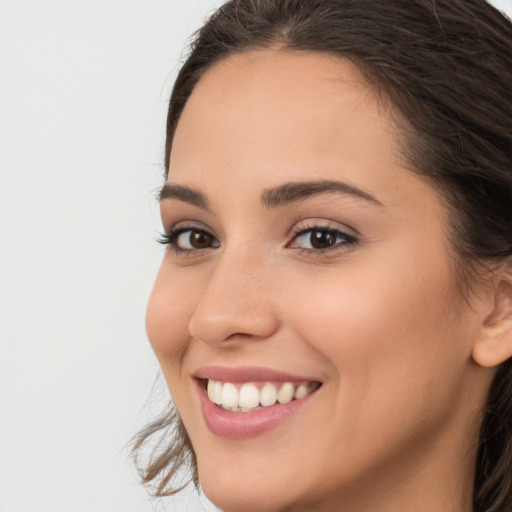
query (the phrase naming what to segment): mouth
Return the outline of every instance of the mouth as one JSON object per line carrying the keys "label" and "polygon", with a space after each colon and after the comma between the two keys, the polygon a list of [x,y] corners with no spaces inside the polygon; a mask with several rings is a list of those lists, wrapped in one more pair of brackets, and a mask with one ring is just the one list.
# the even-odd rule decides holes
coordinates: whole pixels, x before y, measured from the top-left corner
{"label": "mouth", "polygon": [[203,385],[207,392],[208,399],[213,403],[225,410],[238,413],[246,413],[260,410],[266,408],[275,406],[277,404],[285,405],[293,401],[300,400],[317,390],[321,386],[321,382],[311,381],[296,382],[292,381],[278,382],[274,381],[237,383],[238,382],[224,382],[219,380],[207,379],[201,379]]}
{"label": "mouth", "polygon": [[245,367],[230,368],[222,367],[208,367],[198,370],[194,375],[198,389],[202,412],[206,425],[213,434],[234,439],[248,438],[259,435],[280,425],[286,425],[288,419],[304,410],[322,386],[322,382],[311,378],[295,376],[267,368]]}

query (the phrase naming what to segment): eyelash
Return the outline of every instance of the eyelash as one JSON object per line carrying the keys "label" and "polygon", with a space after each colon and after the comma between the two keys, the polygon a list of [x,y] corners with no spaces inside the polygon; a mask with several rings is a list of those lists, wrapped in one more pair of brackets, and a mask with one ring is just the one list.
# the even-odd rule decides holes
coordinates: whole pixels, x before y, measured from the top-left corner
{"label": "eyelash", "polygon": [[156,240],[162,244],[172,247],[177,254],[186,256],[193,254],[199,254],[208,249],[217,247],[210,247],[202,249],[197,248],[185,249],[178,247],[177,243],[178,237],[184,233],[191,232],[196,232],[211,237],[216,240],[215,236],[207,230],[194,225],[189,226],[185,226],[174,228],[167,232],[161,233],[160,238]]}
{"label": "eyelash", "polygon": [[[205,229],[193,225],[191,226],[184,226],[172,229],[168,232],[162,233],[157,241],[163,245],[167,245],[173,248],[176,254],[185,256],[202,254],[206,250],[219,247],[220,243],[212,233]],[[329,225],[303,225],[295,229],[285,247],[288,248],[302,236],[315,231],[337,237],[336,240],[341,239],[332,246],[321,248],[303,248],[297,247],[298,252],[301,254],[321,256],[332,251],[337,251],[357,245],[359,241],[357,238]],[[188,232],[194,232],[211,237],[216,240],[218,245],[202,248],[197,248],[185,249],[178,247],[177,242],[179,236]]]}
{"label": "eyelash", "polygon": [[311,248],[298,248],[300,254],[323,256],[332,251],[338,251],[357,245],[359,241],[356,237],[329,225],[321,225],[317,224],[309,225],[306,224],[299,227],[293,232],[289,242],[285,245],[288,247],[302,236],[315,231],[320,232],[327,233],[336,237],[336,239],[341,238],[341,241],[337,241],[333,246],[319,249]]}

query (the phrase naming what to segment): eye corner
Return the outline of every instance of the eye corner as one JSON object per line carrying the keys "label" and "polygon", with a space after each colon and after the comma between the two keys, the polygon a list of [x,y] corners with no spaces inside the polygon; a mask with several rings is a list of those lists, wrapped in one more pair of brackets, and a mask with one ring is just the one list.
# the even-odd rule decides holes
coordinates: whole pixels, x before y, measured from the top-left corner
{"label": "eye corner", "polygon": [[169,245],[171,240],[170,241],[170,236],[168,232],[164,231],[158,232],[155,237],[155,241],[159,244],[164,245]]}

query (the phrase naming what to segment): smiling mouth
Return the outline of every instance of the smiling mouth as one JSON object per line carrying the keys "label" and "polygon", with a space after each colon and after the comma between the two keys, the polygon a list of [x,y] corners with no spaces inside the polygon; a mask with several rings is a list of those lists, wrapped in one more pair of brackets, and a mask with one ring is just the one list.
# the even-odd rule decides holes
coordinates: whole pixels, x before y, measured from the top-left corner
{"label": "smiling mouth", "polygon": [[201,379],[206,390],[209,400],[226,411],[247,413],[270,407],[280,404],[284,405],[302,399],[320,388],[321,383],[309,381],[299,382],[255,382],[237,383],[227,382],[210,379]]}

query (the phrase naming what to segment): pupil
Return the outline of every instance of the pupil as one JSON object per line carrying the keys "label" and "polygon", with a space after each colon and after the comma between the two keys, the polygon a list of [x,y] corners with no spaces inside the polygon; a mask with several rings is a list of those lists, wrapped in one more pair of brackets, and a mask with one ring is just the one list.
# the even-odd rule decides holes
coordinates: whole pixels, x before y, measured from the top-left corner
{"label": "pupil", "polygon": [[207,233],[199,231],[191,232],[190,239],[191,246],[197,249],[207,248],[211,246],[212,240],[212,236]]}
{"label": "pupil", "polygon": [[335,245],[336,241],[336,233],[330,230],[315,230],[311,232],[311,237],[310,241],[313,248],[320,249],[327,248]]}

